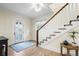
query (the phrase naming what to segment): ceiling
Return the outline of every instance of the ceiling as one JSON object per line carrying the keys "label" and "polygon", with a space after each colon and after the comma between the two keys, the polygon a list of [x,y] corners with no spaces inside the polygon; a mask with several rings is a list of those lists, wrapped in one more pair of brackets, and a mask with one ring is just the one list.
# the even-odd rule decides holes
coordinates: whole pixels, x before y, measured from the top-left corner
{"label": "ceiling", "polygon": [[43,18],[44,20],[44,18],[49,16],[53,14],[53,12],[51,8],[49,6],[53,3],[43,3],[44,5],[40,11],[38,12],[37,13],[33,7],[32,9],[32,5],[34,4],[30,3],[1,3],[0,6],[2,7],[10,10],[23,15],[29,18],[29,19],[33,19],[34,20],[39,19],[40,21],[40,17],[42,19]]}
{"label": "ceiling", "polygon": [[30,19],[33,20],[37,21],[38,22],[45,21],[59,10],[65,3],[43,3],[43,7],[41,7],[41,10],[37,12],[37,10],[36,12],[34,8],[31,7],[33,7],[33,3],[0,3],[0,7],[5,8],[5,10],[8,9],[6,10],[10,10],[21,15],[25,16]]}

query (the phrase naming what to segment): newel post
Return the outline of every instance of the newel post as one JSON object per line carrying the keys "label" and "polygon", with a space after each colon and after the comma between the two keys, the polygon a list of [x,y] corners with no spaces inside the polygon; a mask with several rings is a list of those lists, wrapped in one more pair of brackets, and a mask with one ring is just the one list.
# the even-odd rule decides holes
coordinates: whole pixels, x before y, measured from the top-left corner
{"label": "newel post", "polygon": [[37,29],[36,36],[36,44],[37,48],[39,44],[39,34],[38,33],[39,31]]}

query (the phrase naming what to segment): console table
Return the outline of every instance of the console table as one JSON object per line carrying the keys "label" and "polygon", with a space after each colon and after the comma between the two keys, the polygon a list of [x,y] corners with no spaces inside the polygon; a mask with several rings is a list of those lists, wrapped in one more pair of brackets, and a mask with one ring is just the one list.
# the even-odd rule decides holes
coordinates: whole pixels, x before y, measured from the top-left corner
{"label": "console table", "polygon": [[0,56],[7,56],[8,54],[8,39],[3,36],[0,36]]}
{"label": "console table", "polygon": [[74,46],[70,44],[66,45],[65,46],[62,42],[60,45],[61,46],[60,51],[61,49],[61,55],[63,55],[63,47],[67,49],[67,55],[70,55],[70,50],[75,50],[75,55],[78,56],[78,51],[79,47],[78,46]]}

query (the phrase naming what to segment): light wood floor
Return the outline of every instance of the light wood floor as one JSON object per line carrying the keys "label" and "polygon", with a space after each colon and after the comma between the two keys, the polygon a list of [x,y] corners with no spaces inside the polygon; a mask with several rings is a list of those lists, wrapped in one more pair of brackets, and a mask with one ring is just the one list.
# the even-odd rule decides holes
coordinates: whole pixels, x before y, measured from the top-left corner
{"label": "light wood floor", "polygon": [[22,51],[18,52],[16,52],[11,48],[9,46],[8,55],[11,56],[60,56],[60,54],[46,49],[40,47],[36,47],[35,46],[31,47]]}

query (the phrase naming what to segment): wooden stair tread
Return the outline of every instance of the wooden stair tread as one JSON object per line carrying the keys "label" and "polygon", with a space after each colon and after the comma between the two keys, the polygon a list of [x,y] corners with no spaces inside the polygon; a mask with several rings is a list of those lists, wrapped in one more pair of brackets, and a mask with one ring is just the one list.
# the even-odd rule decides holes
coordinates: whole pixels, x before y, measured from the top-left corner
{"label": "wooden stair tread", "polygon": [[58,28],[58,30],[66,30],[66,28]]}
{"label": "wooden stair tread", "polygon": [[53,33],[62,33],[60,31],[56,31]]}
{"label": "wooden stair tread", "polygon": [[46,37],[46,39],[51,39],[51,37]]}
{"label": "wooden stair tread", "polygon": [[50,36],[57,36],[55,34],[51,34]]}
{"label": "wooden stair tread", "polygon": [[43,41],[47,41],[47,39],[43,39]]}
{"label": "wooden stair tread", "polygon": [[66,24],[63,26],[72,26],[72,24]]}
{"label": "wooden stair tread", "polygon": [[40,41],[40,43],[44,43],[44,41]]}
{"label": "wooden stair tread", "polygon": [[41,43],[38,44],[41,45]]}

